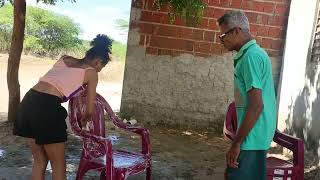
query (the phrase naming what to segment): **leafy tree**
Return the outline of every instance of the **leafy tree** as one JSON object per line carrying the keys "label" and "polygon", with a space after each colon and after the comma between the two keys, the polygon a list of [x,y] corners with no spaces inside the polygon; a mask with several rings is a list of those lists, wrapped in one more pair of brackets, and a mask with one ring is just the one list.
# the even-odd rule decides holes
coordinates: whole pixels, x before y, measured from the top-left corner
{"label": "leafy tree", "polygon": [[121,19],[117,19],[116,18],[115,23],[116,28],[120,30],[122,32],[119,34],[123,35],[126,34],[129,28],[129,24],[128,20]]}
{"label": "leafy tree", "polygon": [[26,34],[37,37],[40,44],[43,49],[50,53],[51,57],[52,56],[56,55],[59,51],[64,50],[68,50],[73,49],[77,46],[82,44],[80,39],[78,37],[81,31],[79,25],[75,23],[69,18],[65,16],[59,15],[49,11],[42,9],[34,7],[29,7],[28,10],[29,13],[27,18],[27,22],[30,21],[30,27],[28,22],[27,28],[27,32]]}
{"label": "leafy tree", "polygon": [[126,56],[127,44],[124,44],[120,42],[114,41],[113,40],[112,51],[112,56],[119,60],[125,60]]}
{"label": "leafy tree", "polygon": [[[14,21],[11,41],[10,50],[8,61],[7,74],[7,81],[9,93],[9,100],[8,119],[9,121],[13,121],[15,119],[18,106],[20,102],[20,87],[18,78],[18,74],[20,62],[21,54],[23,47],[24,31],[25,25],[26,5],[26,1],[24,0],[16,0],[13,2],[14,12]],[[0,4],[5,4],[2,2],[0,2]]]}
{"label": "leafy tree", "polygon": [[[40,55],[44,55],[55,56],[59,52],[63,51],[70,52],[74,50],[79,50],[78,46],[82,46],[82,42],[78,37],[81,31],[79,25],[73,22],[69,17],[60,15],[50,11],[36,7],[31,6],[27,6],[26,14],[26,23],[24,45],[24,49],[25,53],[31,53]],[[10,44],[10,40],[13,23],[12,21],[13,17],[12,11],[13,9],[11,5],[6,5],[0,9],[0,22],[4,22],[0,25],[0,41],[4,43],[0,43],[0,50],[8,52],[8,48],[5,48]],[[1,28],[2,27],[8,27],[6,28]]]}
{"label": "leafy tree", "polygon": [[129,27],[129,22],[127,20],[121,19],[116,19],[115,21],[116,27],[120,29],[121,30],[127,30]]}
{"label": "leafy tree", "polygon": [[39,54],[44,51],[44,50],[40,43],[38,42],[40,41],[39,38],[36,37],[31,35],[26,35],[24,41],[24,52],[27,53],[31,52],[33,53],[37,53]]}
{"label": "leafy tree", "polygon": [[1,13],[0,20],[0,52],[8,52],[10,47],[10,43],[12,34],[13,22],[13,17],[12,13],[13,11],[13,7],[10,5],[0,8],[0,15]]}

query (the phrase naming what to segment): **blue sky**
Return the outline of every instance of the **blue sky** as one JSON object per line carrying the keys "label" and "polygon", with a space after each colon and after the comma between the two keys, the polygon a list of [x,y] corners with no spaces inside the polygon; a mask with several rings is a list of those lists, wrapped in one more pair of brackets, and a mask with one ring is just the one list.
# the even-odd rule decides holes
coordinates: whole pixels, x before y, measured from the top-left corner
{"label": "blue sky", "polygon": [[124,19],[129,20],[130,14],[131,0],[76,0],[76,3],[72,3],[66,0],[57,2],[55,6],[46,5],[39,3],[37,5],[36,0],[27,0],[27,5],[32,5],[51,10],[57,13],[65,15],[69,17],[79,24],[83,32],[80,37],[83,39],[90,40],[94,38],[97,34],[101,33],[106,34],[118,41],[126,43],[127,39],[127,32],[124,32],[117,29],[115,25],[115,19]]}

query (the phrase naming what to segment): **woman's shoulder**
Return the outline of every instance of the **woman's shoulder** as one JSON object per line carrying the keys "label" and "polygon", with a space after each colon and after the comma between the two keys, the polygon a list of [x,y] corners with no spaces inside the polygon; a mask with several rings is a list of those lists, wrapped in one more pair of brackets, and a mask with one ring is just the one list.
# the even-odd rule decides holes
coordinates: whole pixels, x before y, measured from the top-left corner
{"label": "woman's shoulder", "polygon": [[93,81],[97,81],[98,77],[98,75],[97,71],[93,68],[89,67],[91,68],[87,68],[85,72],[85,75],[84,82],[87,83],[90,81],[93,82]]}
{"label": "woman's shoulder", "polygon": [[91,66],[90,66],[87,64],[80,62],[83,60],[75,58],[71,56],[65,55],[61,57],[60,60],[64,62],[66,66],[73,68],[79,68],[84,69],[86,70],[90,68],[91,70]]}

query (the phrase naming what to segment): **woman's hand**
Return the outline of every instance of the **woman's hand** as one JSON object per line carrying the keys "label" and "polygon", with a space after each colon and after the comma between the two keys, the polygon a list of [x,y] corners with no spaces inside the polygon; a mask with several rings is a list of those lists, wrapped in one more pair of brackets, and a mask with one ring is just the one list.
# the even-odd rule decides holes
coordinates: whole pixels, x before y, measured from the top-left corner
{"label": "woman's hand", "polygon": [[81,129],[82,129],[86,128],[87,124],[87,123],[92,116],[93,115],[89,113],[85,113],[80,120],[80,125]]}

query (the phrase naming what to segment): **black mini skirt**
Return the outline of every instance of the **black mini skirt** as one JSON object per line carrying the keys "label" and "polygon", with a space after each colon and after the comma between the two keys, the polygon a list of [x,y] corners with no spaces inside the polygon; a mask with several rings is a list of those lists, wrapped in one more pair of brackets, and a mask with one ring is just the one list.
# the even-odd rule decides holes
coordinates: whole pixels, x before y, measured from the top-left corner
{"label": "black mini skirt", "polygon": [[23,99],[19,105],[17,114],[16,118],[14,122],[13,134],[16,135],[28,138],[32,138],[35,139],[36,144],[41,145],[65,142],[67,139],[67,134],[66,130],[67,128],[65,120],[67,116],[67,112],[65,108],[61,104],[62,100],[59,97],[52,95],[36,91],[37,90],[30,89],[26,94]]}

